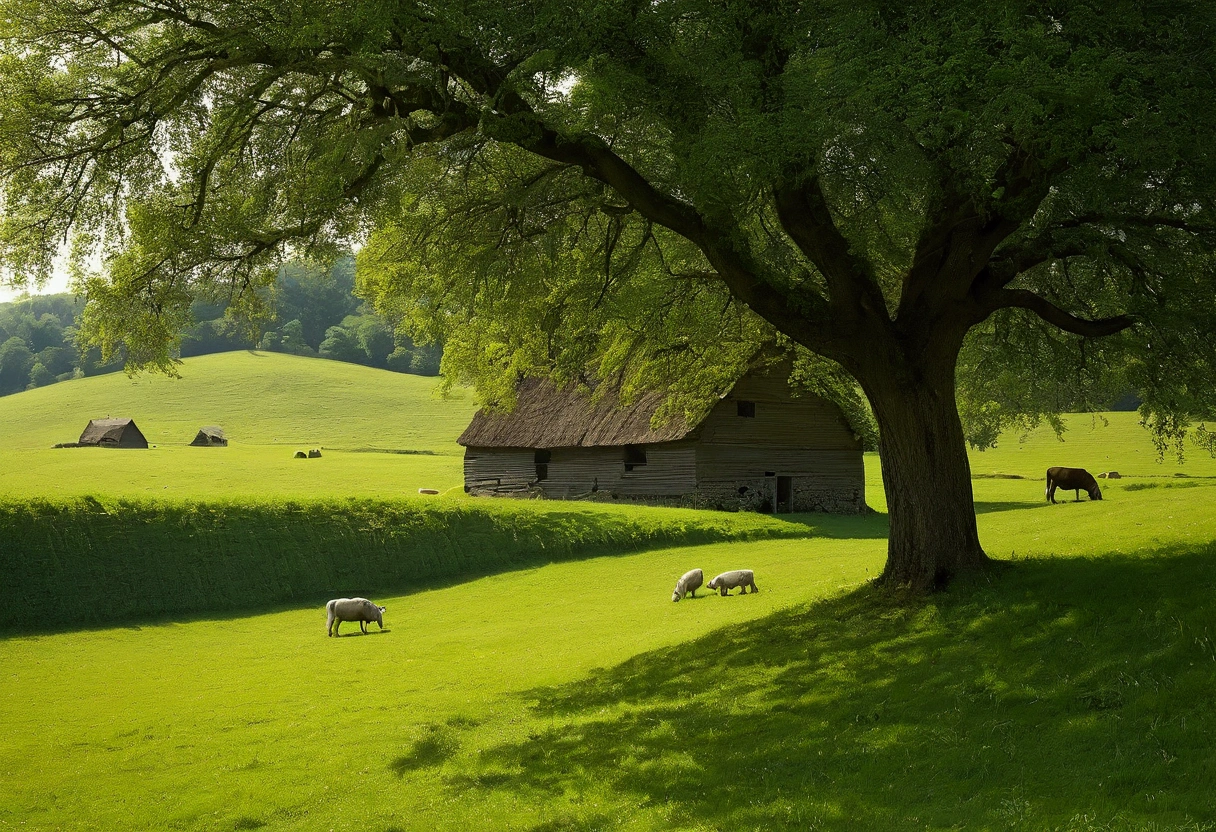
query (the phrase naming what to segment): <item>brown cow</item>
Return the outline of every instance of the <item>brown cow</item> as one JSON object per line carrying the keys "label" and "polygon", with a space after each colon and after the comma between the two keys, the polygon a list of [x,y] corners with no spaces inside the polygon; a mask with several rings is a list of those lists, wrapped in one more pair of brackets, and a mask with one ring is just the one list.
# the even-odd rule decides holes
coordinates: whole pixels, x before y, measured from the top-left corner
{"label": "brown cow", "polygon": [[1055,505],[1054,495],[1057,488],[1061,488],[1065,490],[1073,489],[1075,493],[1075,501],[1079,501],[1079,490],[1086,490],[1091,500],[1102,500],[1101,491],[1094,477],[1086,469],[1062,467],[1052,467],[1046,471],[1046,499]]}

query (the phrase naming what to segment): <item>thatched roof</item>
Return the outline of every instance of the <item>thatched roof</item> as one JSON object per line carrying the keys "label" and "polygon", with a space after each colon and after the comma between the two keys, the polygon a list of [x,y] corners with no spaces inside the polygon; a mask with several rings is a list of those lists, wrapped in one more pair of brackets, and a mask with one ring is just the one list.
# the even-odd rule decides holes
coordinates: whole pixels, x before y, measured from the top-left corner
{"label": "thatched roof", "polygon": [[574,385],[558,390],[549,380],[527,379],[518,387],[516,408],[508,413],[479,410],[458,441],[461,445],[475,447],[556,448],[567,447],[595,447],[668,442],[685,438],[696,426],[687,424],[681,416],[670,420],[656,430],[651,429],[651,419],[665,398],[661,392],[648,392],[637,397],[630,405],[622,407],[616,394],[609,392],[593,403],[590,394]]}
{"label": "thatched roof", "polygon": [[195,446],[214,445],[227,445],[228,440],[222,428],[218,426],[205,426],[199,429],[199,430],[191,444]]}
{"label": "thatched roof", "polygon": [[125,447],[137,447],[146,448],[148,444],[146,439],[131,418],[125,418],[91,419],[78,441],[80,445],[101,445]]}

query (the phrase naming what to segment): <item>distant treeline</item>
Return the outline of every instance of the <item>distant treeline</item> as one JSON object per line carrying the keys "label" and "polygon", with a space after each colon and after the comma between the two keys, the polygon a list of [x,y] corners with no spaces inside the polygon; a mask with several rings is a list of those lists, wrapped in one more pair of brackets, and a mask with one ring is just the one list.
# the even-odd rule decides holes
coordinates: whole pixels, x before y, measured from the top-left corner
{"label": "distant treeline", "polygon": [[76,337],[78,320],[84,302],[68,294],[33,297],[0,305],[0,396],[69,379],[115,371],[122,368],[121,358],[104,364],[96,347],[80,351]]}
{"label": "distant treeline", "polygon": [[[406,333],[398,331],[353,294],[355,274],[354,258],[343,257],[328,269],[292,262],[280,266],[275,295],[275,315],[257,342],[225,315],[226,305],[198,302],[191,308],[196,324],[184,333],[180,353],[184,357],[251,348],[346,361],[398,372],[437,376],[443,349],[438,345],[416,345]],[[35,296],[0,305],[0,396],[69,379],[117,371],[124,365],[121,356],[104,363],[97,348],[80,349],[77,332],[84,301],[68,294]]]}
{"label": "distant treeline", "polygon": [[252,347],[264,350],[326,358],[418,375],[437,375],[442,351],[439,345],[416,346],[406,333],[397,331],[353,294],[355,282],[355,263],[352,257],[343,257],[327,270],[296,262],[286,263],[279,268],[275,299],[275,317],[256,344],[250,343],[230,319],[226,318],[224,305],[196,304],[193,312],[197,324],[186,332],[180,353],[185,357]]}

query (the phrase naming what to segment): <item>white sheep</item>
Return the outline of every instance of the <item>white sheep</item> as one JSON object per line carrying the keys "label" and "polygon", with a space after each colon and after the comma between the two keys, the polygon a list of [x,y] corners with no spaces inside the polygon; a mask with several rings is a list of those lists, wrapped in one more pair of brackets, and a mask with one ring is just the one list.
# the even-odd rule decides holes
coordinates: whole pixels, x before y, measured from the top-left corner
{"label": "white sheep", "polygon": [[695,599],[695,590],[701,587],[704,581],[702,570],[698,568],[689,571],[679,578],[672,595],[672,601],[677,602],[683,598],[686,594],[690,594]]}
{"label": "white sheep", "polygon": [[362,633],[367,634],[366,623],[375,621],[383,631],[383,617],[386,607],[376,605],[367,599],[363,598],[342,598],[329,601],[326,605],[327,619],[327,636],[338,636],[341,622],[346,621],[359,621]]}
{"label": "white sheep", "polygon": [[708,583],[707,588],[711,590],[717,589],[722,596],[727,596],[731,588],[742,587],[742,594],[747,594],[749,586],[753,593],[759,591],[754,581],[754,574],[752,570],[734,570],[719,574]]}

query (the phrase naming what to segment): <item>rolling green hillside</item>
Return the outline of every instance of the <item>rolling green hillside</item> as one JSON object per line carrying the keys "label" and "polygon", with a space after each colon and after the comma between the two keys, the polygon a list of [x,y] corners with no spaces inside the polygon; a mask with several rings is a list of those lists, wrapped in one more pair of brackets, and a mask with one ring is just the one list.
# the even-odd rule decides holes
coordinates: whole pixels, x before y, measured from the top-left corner
{"label": "rolling green hillside", "polygon": [[[1185,465],[1157,456],[1134,414],[1070,417],[1063,443],[1044,429],[972,456],[980,540],[1005,565],[925,599],[895,599],[862,586],[882,566],[886,518],[752,515],[552,502],[473,500],[461,496],[458,436],[474,406],[466,393],[444,402],[432,396],[433,381],[292,356],[231,353],[186,361],[183,380],[90,378],[0,400],[0,496],[0,575],[5,575],[0,660],[0,827],[83,830],[527,830],[531,832],[921,829],[1210,832],[1216,828],[1213,686],[1216,682],[1216,462],[1192,448]],[[73,439],[90,415],[132,415],[158,448],[146,451],[49,450],[49,443]],[[689,568],[755,568],[760,594],[669,602],[676,575]],[[1043,503],[1043,470],[1054,463],[1121,472],[1100,502]],[[362,593],[387,606],[385,631],[325,638],[323,600]],[[234,443],[224,450],[185,447],[199,424],[227,427]],[[869,503],[883,508],[879,465],[868,457]],[[450,498],[421,499],[416,485],[452,487]],[[321,460],[291,460],[294,447],[326,447]],[[369,447],[432,453],[357,452]]]}
{"label": "rolling green hillside", "polygon": [[1066,430],[1059,440],[1046,424],[1026,434],[1011,430],[1002,435],[996,447],[987,451],[970,453],[973,475],[983,477],[1001,473],[1014,473],[1042,480],[1046,468],[1057,465],[1086,468],[1095,474],[1112,470],[1131,477],[1216,476],[1216,459],[1190,442],[1184,443],[1184,461],[1179,463],[1173,451],[1167,451],[1164,458],[1159,458],[1147,430],[1140,426],[1138,414],[1133,412],[1112,412],[1097,414],[1071,414],[1065,417]]}
{"label": "rolling green hillside", "polygon": [[[60,496],[206,498],[289,497],[386,497],[416,493],[420,487],[460,490],[462,449],[454,443],[476,409],[471,392],[457,388],[447,399],[438,396],[436,379],[386,372],[352,364],[273,353],[239,351],[186,359],[180,377],[107,375],[76,380],[0,398],[0,445],[6,457],[0,468],[0,497],[53,497]],[[972,454],[978,500],[984,500],[989,476],[1012,474],[1041,482],[1046,467],[1064,465],[1118,471],[1129,478],[1115,488],[1177,475],[1216,476],[1216,460],[1192,446],[1182,466],[1170,454],[1161,462],[1135,413],[1069,416],[1062,443],[1044,426],[1026,436],[1007,432],[993,450]],[[91,417],[131,416],[155,448],[147,451],[51,450],[54,443],[75,441]],[[187,446],[200,426],[216,424],[225,428],[232,442],[227,449],[200,449]],[[885,508],[876,456],[869,455],[867,500],[878,510]],[[292,451],[314,447],[327,449],[321,460],[293,460]]]}
{"label": "rolling green hillside", "polygon": [[[388,372],[346,363],[279,354],[241,351],[185,359],[179,377],[107,375],[66,382],[0,399],[0,447],[5,448],[6,464],[0,467],[0,496],[22,497],[79,495],[191,497],[250,496],[387,496],[415,492],[420,487],[450,489],[461,485],[461,449],[455,442],[476,409],[470,392],[456,389],[446,400],[436,393],[436,379]],[[154,447],[146,451],[93,449],[52,449],[52,444],[75,441],[91,417],[132,417]],[[228,448],[191,448],[188,444],[202,425],[221,425],[231,439]],[[294,460],[292,451],[316,446],[327,450],[320,460]]]}
{"label": "rolling green hillside", "polygon": [[[1112,412],[1099,414],[1070,414],[1063,417],[1067,429],[1059,439],[1046,424],[1028,433],[1010,430],[1001,436],[995,448],[970,454],[975,499],[982,512],[986,506],[1007,502],[1010,498],[1044,501],[1045,469],[1054,466],[1081,467],[1096,475],[1102,472],[1117,471],[1123,479],[1100,481],[1104,494],[1111,497],[1129,490],[1196,485],[1209,478],[1216,478],[1216,461],[1205,451],[1188,442],[1184,447],[1184,461],[1180,463],[1172,451],[1159,458],[1149,433],[1139,423],[1138,414],[1130,412]],[[885,513],[886,506],[877,455],[868,453],[866,463],[868,505]],[[1073,500],[1073,492],[1057,492],[1057,500]]]}
{"label": "rolling green hillside", "polygon": [[470,393],[457,389],[446,401],[435,394],[438,379],[387,372],[353,364],[267,352],[237,351],[184,359],[178,379],[152,374],[98,376],[29,391],[0,400],[0,442],[8,449],[45,449],[58,442],[75,441],[89,419],[109,416],[134,418],[149,441],[163,447],[188,444],[201,425],[221,425],[236,445],[287,445],[384,448],[456,452],[454,441],[469,421],[475,408]]}

